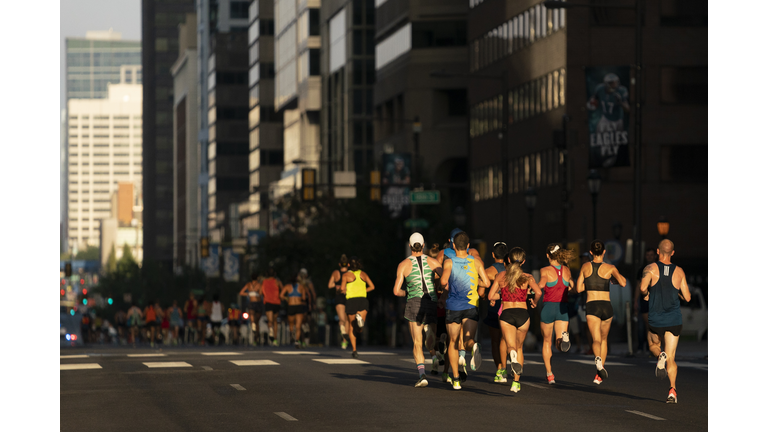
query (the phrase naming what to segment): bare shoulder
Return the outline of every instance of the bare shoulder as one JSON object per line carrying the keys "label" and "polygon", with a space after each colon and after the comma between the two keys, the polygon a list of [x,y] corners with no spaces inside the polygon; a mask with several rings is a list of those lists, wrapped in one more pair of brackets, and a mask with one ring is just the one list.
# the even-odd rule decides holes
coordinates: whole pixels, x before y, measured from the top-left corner
{"label": "bare shoulder", "polygon": [[439,261],[437,259],[427,256],[427,261],[431,268],[436,268],[441,267],[441,265]]}

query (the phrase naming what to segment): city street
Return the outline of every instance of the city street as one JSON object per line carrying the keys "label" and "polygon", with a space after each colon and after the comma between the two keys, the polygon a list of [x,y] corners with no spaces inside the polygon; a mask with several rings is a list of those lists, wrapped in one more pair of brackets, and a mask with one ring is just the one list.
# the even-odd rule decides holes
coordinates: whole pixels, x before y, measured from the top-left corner
{"label": "city street", "polygon": [[521,393],[510,393],[510,382],[503,384],[492,382],[495,370],[488,347],[483,348],[483,365],[476,373],[468,369],[469,378],[458,392],[428,371],[429,385],[425,388],[413,388],[417,378],[411,350],[380,347],[361,347],[359,360],[338,348],[310,348],[176,347],[161,349],[114,347],[90,347],[60,350],[60,430],[139,431],[306,430],[465,430],[469,428],[484,430],[595,430],[646,431],[654,427],[678,431],[700,431],[708,428],[708,367],[706,342],[681,344],[679,354],[678,405],[665,404],[669,381],[655,379],[653,358],[609,355],[605,362],[609,376],[600,387],[592,383],[595,372],[593,356],[555,353],[553,363],[557,384],[548,386],[540,353],[526,352]]}

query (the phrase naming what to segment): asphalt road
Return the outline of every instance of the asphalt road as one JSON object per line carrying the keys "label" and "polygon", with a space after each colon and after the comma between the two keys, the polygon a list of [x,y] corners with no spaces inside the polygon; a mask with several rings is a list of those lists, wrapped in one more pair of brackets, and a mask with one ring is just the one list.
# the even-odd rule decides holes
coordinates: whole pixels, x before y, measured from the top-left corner
{"label": "asphalt road", "polygon": [[601,430],[646,431],[654,427],[680,431],[699,431],[708,429],[708,369],[706,359],[683,359],[679,368],[677,405],[665,403],[669,382],[655,379],[653,359],[607,356],[608,379],[599,386],[592,383],[595,373],[593,357],[574,354],[556,354],[552,361],[557,384],[548,386],[540,353],[527,353],[521,393],[510,393],[509,384],[492,383],[495,367],[486,348],[482,368],[471,372],[461,391],[454,390],[438,376],[429,375],[429,386],[415,389],[416,370],[410,350],[371,347],[361,348],[359,362],[350,363],[350,352],[335,348],[274,348],[210,347],[146,349],[86,347],[60,350],[60,422],[62,431],[90,430],[101,431],[174,431],[307,430],[463,430],[467,428],[533,430]]}

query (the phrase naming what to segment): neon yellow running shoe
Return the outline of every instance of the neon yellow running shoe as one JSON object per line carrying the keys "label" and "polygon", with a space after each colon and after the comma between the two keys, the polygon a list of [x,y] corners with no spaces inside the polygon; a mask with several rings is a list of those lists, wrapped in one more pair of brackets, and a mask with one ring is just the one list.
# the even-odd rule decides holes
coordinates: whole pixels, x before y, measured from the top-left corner
{"label": "neon yellow running shoe", "polygon": [[521,386],[519,382],[518,381],[514,381],[511,386],[510,391],[517,393],[521,390]]}

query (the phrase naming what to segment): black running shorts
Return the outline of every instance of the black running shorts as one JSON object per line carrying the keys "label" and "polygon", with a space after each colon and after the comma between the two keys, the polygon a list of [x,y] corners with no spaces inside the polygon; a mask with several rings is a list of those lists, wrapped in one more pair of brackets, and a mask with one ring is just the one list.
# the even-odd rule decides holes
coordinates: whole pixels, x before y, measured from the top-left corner
{"label": "black running shorts", "polygon": [[590,301],[586,303],[586,315],[592,315],[597,317],[603,320],[607,320],[613,317],[613,309],[610,301],[601,300],[599,301]]}
{"label": "black running shorts", "polygon": [[341,293],[340,291],[337,291],[335,297],[335,305],[345,305],[346,303],[346,295]]}
{"label": "black running shorts", "polygon": [[510,308],[508,309],[504,309],[500,317],[500,321],[502,321],[517,328],[519,328],[529,321],[529,314],[527,309],[519,308]]}
{"label": "black running shorts", "polygon": [[355,297],[346,299],[346,311],[347,315],[353,315],[359,312],[364,311],[368,311],[369,307],[369,302],[367,298],[363,297]]}
{"label": "black running shorts", "polygon": [[421,324],[431,324],[436,322],[437,314],[437,302],[432,301],[429,297],[423,297],[419,298],[412,298],[407,300],[404,316],[406,320]]}
{"label": "black running shorts", "polygon": [[471,307],[473,308],[463,310],[455,311],[450,310],[446,309],[446,324],[451,323],[461,324],[465,318],[474,321],[479,321],[479,313],[477,307]]}
{"label": "black running shorts", "polygon": [[280,304],[268,303],[265,302],[265,311],[268,312],[279,313],[280,309]]}
{"label": "black running shorts", "polygon": [[665,332],[670,332],[674,337],[679,337],[682,329],[682,325],[679,325],[667,327],[654,327],[649,325],[650,329],[650,332],[655,334],[659,336],[663,340]]}
{"label": "black running shorts", "polygon": [[288,305],[287,310],[287,315],[289,316],[303,314],[304,312],[304,305],[298,304],[300,305]]}

